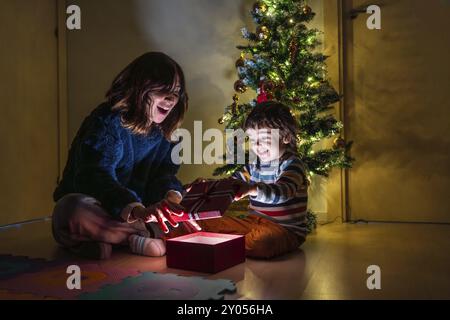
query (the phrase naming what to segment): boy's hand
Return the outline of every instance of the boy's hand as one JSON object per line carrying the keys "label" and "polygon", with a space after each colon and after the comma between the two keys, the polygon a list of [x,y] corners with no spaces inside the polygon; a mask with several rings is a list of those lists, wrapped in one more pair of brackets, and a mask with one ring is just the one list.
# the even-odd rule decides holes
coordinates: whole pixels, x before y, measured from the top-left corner
{"label": "boy's hand", "polygon": [[235,186],[236,190],[235,197],[235,201],[239,200],[247,196],[257,196],[257,189],[256,185],[237,179],[234,179],[233,184]]}
{"label": "boy's hand", "polygon": [[139,219],[145,223],[156,222],[164,233],[170,232],[165,222],[167,222],[174,227],[178,227],[178,223],[174,221],[172,215],[178,216],[182,216],[184,213],[184,208],[178,204],[165,199],[158,203],[145,208],[137,206],[133,209],[132,214],[133,218]]}

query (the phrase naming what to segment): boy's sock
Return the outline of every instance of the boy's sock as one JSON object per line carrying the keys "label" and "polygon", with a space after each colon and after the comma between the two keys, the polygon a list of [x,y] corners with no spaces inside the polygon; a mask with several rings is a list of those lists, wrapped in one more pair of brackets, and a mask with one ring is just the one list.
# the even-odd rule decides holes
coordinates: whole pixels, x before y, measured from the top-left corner
{"label": "boy's sock", "polygon": [[148,238],[137,235],[131,235],[128,239],[130,248],[133,253],[145,256],[154,257],[160,257],[165,255],[166,251],[166,247],[164,241],[160,239]]}
{"label": "boy's sock", "polygon": [[81,244],[75,247],[70,247],[70,251],[80,256],[88,259],[103,260],[111,258],[112,249],[112,245],[108,243],[98,242],[82,242]]}

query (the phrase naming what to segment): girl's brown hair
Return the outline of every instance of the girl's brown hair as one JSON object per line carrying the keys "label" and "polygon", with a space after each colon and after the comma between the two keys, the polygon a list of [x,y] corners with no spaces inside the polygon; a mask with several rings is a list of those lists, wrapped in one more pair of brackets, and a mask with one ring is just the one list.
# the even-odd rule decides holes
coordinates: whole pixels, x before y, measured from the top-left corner
{"label": "girl's brown hair", "polygon": [[280,103],[272,101],[268,101],[256,105],[247,117],[244,126],[243,130],[252,129],[278,129],[279,131],[280,139],[285,139],[289,141],[288,145],[292,150],[296,150],[298,127],[297,123],[290,111],[288,107]]}
{"label": "girl's brown hair", "polygon": [[164,53],[156,52],[148,52],[131,62],[114,80],[110,88],[105,95],[113,110],[117,110],[121,112],[122,125],[126,128],[130,129],[133,133],[143,135],[149,134],[153,126],[151,115],[151,93],[174,93],[178,84],[180,89],[177,93],[179,97],[178,102],[170,112],[167,117],[162,123],[157,125],[161,130],[166,139],[170,140],[173,131],[179,127],[183,119],[188,107],[188,97],[186,91],[184,74],[180,66],[171,58]]}

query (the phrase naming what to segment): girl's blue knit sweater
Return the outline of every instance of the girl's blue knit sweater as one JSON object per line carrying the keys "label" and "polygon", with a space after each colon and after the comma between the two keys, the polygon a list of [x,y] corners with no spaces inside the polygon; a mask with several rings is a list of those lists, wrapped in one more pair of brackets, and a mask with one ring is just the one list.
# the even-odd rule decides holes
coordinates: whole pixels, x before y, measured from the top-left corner
{"label": "girl's blue knit sweater", "polygon": [[53,195],[55,201],[70,193],[82,193],[93,197],[100,201],[102,206],[114,217],[119,218],[121,212],[129,203],[140,202],[146,206],[161,200],[169,190],[182,191],[182,185],[175,176],[179,166],[174,164],[171,159],[171,154],[174,144],[165,139],[160,130],[155,126],[147,136],[133,134],[130,130],[123,127],[119,113],[111,110],[111,105],[104,103],[98,107],[85,119],[72,143],[63,176]]}

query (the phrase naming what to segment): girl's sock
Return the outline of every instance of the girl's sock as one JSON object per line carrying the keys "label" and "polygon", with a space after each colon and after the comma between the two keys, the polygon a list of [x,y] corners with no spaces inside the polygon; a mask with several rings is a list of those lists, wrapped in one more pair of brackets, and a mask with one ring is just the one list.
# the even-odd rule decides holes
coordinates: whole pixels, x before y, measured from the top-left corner
{"label": "girl's sock", "polygon": [[136,235],[131,235],[128,239],[130,248],[133,253],[145,256],[154,257],[160,257],[165,255],[166,251],[166,247],[164,241],[160,239],[149,238]]}

